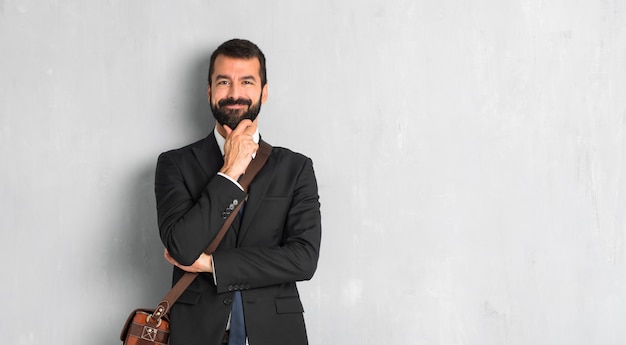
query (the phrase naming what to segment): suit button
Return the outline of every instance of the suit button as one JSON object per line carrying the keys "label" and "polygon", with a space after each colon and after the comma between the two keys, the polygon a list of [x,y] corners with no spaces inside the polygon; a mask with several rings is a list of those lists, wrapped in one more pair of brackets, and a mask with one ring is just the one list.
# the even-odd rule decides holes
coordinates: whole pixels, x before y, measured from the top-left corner
{"label": "suit button", "polygon": [[233,291],[234,289],[233,285],[229,285],[228,288],[229,291]]}
{"label": "suit button", "polygon": [[234,290],[240,290],[240,286],[238,285],[234,285]]}
{"label": "suit button", "polygon": [[228,217],[228,216],[226,212],[223,212],[222,215],[223,219],[229,218]]}
{"label": "suit button", "polygon": [[237,206],[239,202],[238,201],[237,199],[234,199],[232,203],[232,205]]}
{"label": "suit button", "polygon": [[230,298],[225,298],[223,301],[224,304],[226,305],[230,305],[232,303],[232,299]]}
{"label": "suit button", "polygon": [[251,288],[250,284],[246,284],[245,287],[245,289],[250,289]]}

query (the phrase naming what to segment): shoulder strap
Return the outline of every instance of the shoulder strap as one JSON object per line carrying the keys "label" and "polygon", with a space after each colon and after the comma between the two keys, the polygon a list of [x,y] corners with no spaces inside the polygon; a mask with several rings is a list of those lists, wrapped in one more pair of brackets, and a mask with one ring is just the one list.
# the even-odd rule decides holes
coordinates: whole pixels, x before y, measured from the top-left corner
{"label": "shoulder strap", "polygon": [[[177,282],[157,306],[152,316],[156,322],[168,313],[169,309],[193,281],[197,277],[198,273],[186,272]],[[250,163],[245,173],[239,181],[246,194],[250,185],[254,178],[265,164],[272,150],[272,146],[261,139],[259,140],[259,148],[254,159]],[[243,203],[239,204],[227,219],[216,236],[204,252],[210,254],[215,251],[232,223]]]}

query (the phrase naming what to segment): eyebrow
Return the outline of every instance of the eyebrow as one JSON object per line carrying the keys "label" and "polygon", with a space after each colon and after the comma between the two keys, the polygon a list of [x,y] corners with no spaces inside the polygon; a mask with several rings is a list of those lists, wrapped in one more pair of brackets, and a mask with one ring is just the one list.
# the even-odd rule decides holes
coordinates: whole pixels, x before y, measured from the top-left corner
{"label": "eyebrow", "polygon": [[[217,75],[215,78],[215,80],[225,79],[229,80],[231,79],[229,76],[225,75]],[[250,75],[246,76],[244,76],[239,79],[246,80],[251,80],[256,81],[256,79],[254,76]]]}

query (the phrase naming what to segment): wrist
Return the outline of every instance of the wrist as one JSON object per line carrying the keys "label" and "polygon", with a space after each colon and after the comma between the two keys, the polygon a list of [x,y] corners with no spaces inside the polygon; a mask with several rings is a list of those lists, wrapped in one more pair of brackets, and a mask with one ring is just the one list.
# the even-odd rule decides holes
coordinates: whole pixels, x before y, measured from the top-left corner
{"label": "wrist", "polygon": [[236,182],[243,173],[241,172],[236,171],[236,169],[231,168],[227,167],[223,167],[219,172],[224,175],[228,176],[230,178]]}

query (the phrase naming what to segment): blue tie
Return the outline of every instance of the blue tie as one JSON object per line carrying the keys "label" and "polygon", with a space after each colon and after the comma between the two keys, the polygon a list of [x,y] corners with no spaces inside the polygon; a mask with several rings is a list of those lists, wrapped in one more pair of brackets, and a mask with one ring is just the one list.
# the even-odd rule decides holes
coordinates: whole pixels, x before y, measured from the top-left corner
{"label": "blue tie", "polygon": [[[241,291],[235,291],[233,297],[231,313],[231,320],[230,325],[229,340],[228,345],[246,345],[246,335],[245,322],[243,310],[243,305]],[[243,204],[242,204],[238,215],[240,219],[243,217],[243,211],[245,204],[245,199]]]}
{"label": "blue tie", "polygon": [[228,345],[246,345],[246,336],[245,323],[243,311],[243,306],[241,293],[240,291],[236,291],[233,296],[230,327],[229,340]]}

